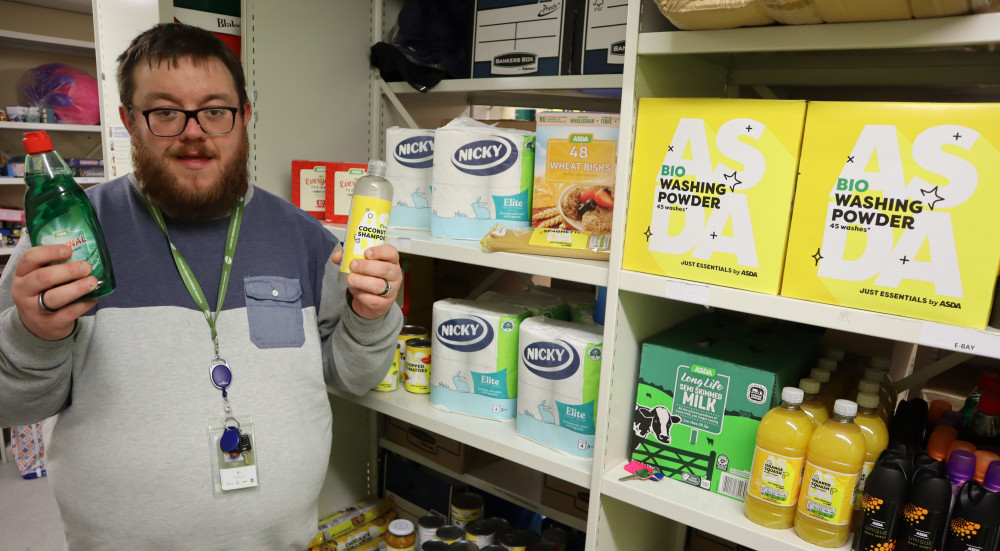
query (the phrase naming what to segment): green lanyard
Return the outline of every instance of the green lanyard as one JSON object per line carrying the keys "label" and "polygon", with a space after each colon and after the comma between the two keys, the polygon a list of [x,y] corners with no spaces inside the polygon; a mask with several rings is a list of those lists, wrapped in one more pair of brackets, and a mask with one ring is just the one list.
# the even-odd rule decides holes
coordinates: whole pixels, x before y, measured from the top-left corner
{"label": "green lanyard", "polygon": [[216,357],[218,354],[218,343],[216,325],[216,321],[224,303],[232,266],[233,259],[244,209],[244,198],[240,197],[234,206],[231,215],[222,267],[216,311],[213,316],[210,310],[208,302],[194,274],[182,256],[170,240],[166,225],[160,210],[146,199],[146,206],[167,239],[175,264],[185,286],[196,304],[204,314],[211,330],[211,335],[215,348]]}

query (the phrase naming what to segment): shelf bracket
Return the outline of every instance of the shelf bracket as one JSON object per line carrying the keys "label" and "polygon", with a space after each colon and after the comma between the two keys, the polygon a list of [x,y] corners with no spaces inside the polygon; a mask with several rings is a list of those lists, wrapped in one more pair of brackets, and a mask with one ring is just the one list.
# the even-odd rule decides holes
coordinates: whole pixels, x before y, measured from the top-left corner
{"label": "shelf bracket", "polygon": [[898,391],[908,390],[923,384],[931,378],[948,370],[960,364],[973,357],[972,354],[958,352],[954,352],[926,366],[919,371],[913,373],[895,382],[895,386]]}
{"label": "shelf bracket", "polygon": [[384,95],[390,102],[402,118],[409,128],[418,130],[419,126],[403,105],[396,94],[392,91],[384,80],[376,73],[375,80],[382,95]]}
{"label": "shelf bracket", "polygon": [[777,95],[767,86],[761,85],[753,85],[752,87],[755,92],[763,99],[770,99],[772,100],[779,99]]}
{"label": "shelf bracket", "polygon": [[508,273],[507,270],[501,269],[496,269],[485,278],[470,292],[466,298],[470,300],[473,300],[487,290],[503,276]]}

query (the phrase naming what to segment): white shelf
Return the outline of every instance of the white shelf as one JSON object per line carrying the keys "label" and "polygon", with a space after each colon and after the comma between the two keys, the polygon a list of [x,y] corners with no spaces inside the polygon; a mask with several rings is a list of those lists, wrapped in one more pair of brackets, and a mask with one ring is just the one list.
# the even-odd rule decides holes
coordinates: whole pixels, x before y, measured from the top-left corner
{"label": "white shelf", "polygon": [[[809,551],[826,549],[809,544],[798,537],[792,529],[776,530],[764,528],[749,521],[744,515],[742,502],[726,497],[671,479],[665,479],[658,482],[634,480],[623,482],[618,479],[626,474],[623,461],[607,471],[602,477],[601,486],[602,494],[630,504],[636,507],[716,535],[748,547],[762,551]],[[851,548],[850,541],[839,549],[846,551]]]}
{"label": "white shelf", "polygon": [[[427,94],[458,92],[485,92],[508,91],[528,92],[537,91],[570,90],[615,89],[622,88],[622,74],[605,74],[601,75],[533,76],[444,80],[429,90]],[[413,94],[423,94],[405,82],[386,83],[396,95]]]}
{"label": "white shelf", "polygon": [[860,50],[934,48],[1000,43],[1000,13],[949,17],[894,21],[752,27],[720,30],[680,31],[641,33],[638,42],[638,55],[731,53],[736,52],[790,52],[836,50]]}
{"label": "white shelf", "polygon": [[[390,229],[387,243],[396,247],[400,252],[458,262],[550,277],[563,280],[601,286],[606,286],[608,282],[608,262],[591,260],[573,259],[549,256],[499,252],[487,253],[483,251],[478,241],[437,238],[433,237],[427,230],[408,230]],[[325,225],[339,239],[343,240],[346,229],[343,224]]]}
{"label": "white shelf", "polygon": [[500,422],[440,410],[431,406],[429,396],[410,393],[401,388],[392,392],[369,392],[362,397],[350,396],[330,387],[330,393],[391,417],[397,418],[427,430],[512,461],[534,470],[543,472],[586,488],[590,488],[592,460],[570,456],[551,449],[517,435],[514,421]]}
{"label": "white shelf", "polygon": [[[82,185],[92,185],[101,183],[106,180],[102,177],[73,177],[77,184]],[[25,185],[25,180],[21,177],[0,177],[0,185]]]}
{"label": "white shelf", "polygon": [[446,475],[530,510],[532,510],[566,525],[582,531],[586,531],[586,521],[540,504],[544,474],[510,461],[502,460],[464,474],[449,470],[404,447],[380,437],[379,443],[381,447],[408,459],[429,467]]}
{"label": "white shelf", "polygon": [[990,328],[979,330],[937,323],[911,318],[736,289],[624,270],[621,274],[620,286],[622,290],[702,305],[808,324],[860,334],[919,344],[1000,359],[1000,331]]}
{"label": "white shelf", "polygon": [[0,121],[0,129],[19,130],[27,132],[40,130],[51,131],[76,132],[86,132],[101,133],[101,125],[85,125],[71,124],[49,123],[36,123],[20,122]]}
{"label": "white shelf", "polygon": [[95,43],[91,41],[84,41],[8,30],[0,29],[0,47],[28,50],[67,55],[93,57],[95,53]]}
{"label": "white shelf", "polygon": [[8,256],[12,254],[17,246],[0,246],[0,257],[4,256]]}

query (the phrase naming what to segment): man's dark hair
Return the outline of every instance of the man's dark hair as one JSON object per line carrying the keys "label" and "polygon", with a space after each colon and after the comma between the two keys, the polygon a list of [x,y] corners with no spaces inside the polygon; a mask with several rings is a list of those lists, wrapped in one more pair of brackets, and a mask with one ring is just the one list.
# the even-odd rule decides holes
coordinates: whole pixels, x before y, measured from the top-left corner
{"label": "man's dark hair", "polygon": [[134,71],[138,63],[146,62],[151,68],[154,62],[168,61],[176,67],[180,58],[189,58],[196,63],[206,62],[214,58],[219,59],[228,70],[234,81],[241,108],[248,100],[244,72],[240,61],[229,47],[209,31],[189,25],[178,23],[161,23],[138,35],[117,59],[118,65],[117,79],[121,105],[131,106],[135,88]]}

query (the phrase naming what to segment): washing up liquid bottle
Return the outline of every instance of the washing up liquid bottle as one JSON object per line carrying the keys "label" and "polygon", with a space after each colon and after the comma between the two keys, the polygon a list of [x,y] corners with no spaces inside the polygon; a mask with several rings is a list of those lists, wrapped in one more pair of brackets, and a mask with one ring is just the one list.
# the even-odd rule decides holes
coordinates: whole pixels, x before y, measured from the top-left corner
{"label": "washing up liquid bottle", "polygon": [[802,471],[810,438],[813,432],[812,422],[807,414],[800,408],[804,394],[802,390],[794,387],[784,387],[782,391],[782,403],[765,414],[758,426],[756,440],[756,445],[748,489],[744,501],[744,507],[747,518],[759,525],[769,528],[790,528],[793,524],[795,509],[799,494]]}
{"label": "washing up liquid bottle", "polygon": [[53,148],[51,140],[44,131],[26,132],[23,142],[27,155],[25,162],[25,181],[28,187],[24,200],[27,229],[33,246],[68,243],[72,248],[72,255],[67,261],[87,260],[91,266],[91,274],[98,279],[97,287],[79,300],[85,300],[107,295],[115,289],[115,282],[109,253],[99,221],[85,192],[76,183],[68,166]]}

